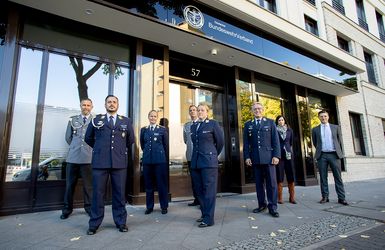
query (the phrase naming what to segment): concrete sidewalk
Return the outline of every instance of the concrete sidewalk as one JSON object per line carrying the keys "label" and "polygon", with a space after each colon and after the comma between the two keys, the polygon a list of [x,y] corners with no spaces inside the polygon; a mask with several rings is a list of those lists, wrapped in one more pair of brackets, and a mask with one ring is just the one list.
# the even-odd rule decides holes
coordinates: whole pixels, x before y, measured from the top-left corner
{"label": "concrete sidewalk", "polygon": [[106,207],[104,220],[96,235],[92,236],[85,235],[88,227],[88,217],[83,209],[78,209],[65,221],[58,219],[62,211],[53,211],[0,217],[0,249],[164,249],[303,249],[384,249],[385,243],[384,231],[385,215],[385,179],[345,183],[347,200],[351,206],[338,205],[334,185],[330,186],[330,202],[325,204],[319,204],[320,191],[318,186],[308,187],[296,187],[297,205],[287,203],[288,198],[287,189],[284,189],[286,203],[279,206],[280,218],[272,218],[267,212],[262,214],[255,214],[251,211],[257,206],[255,193],[242,195],[218,194],[214,226],[206,228],[198,228],[195,220],[201,216],[198,208],[186,206],[188,202],[171,202],[168,214],[162,215],[156,204],[154,213],[144,216],[145,206],[127,206],[128,215],[127,224],[130,230],[126,233],[121,233],[116,229],[112,220],[111,207]]}

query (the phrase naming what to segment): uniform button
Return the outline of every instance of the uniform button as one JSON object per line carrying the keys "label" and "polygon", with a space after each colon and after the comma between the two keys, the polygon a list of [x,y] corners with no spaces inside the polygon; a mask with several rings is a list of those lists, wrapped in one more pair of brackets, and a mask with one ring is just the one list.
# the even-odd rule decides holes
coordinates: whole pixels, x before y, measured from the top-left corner
{"label": "uniform button", "polygon": [[114,132],[114,130],[111,131]]}
{"label": "uniform button", "polygon": [[260,148],[261,148],[261,146],[257,147]]}
{"label": "uniform button", "polygon": [[113,143],[114,143],[114,141],[110,142]]}
{"label": "uniform button", "polygon": [[83,144],[80,145],[83,146]]}
{"label": "uniform button", "polygon": [[114,135],[112,135],[112,138],[114,138]]}
{"label": "uniform button", "polygon": [[111,149],[115,148],[113,147],[112,145]]}
{"label": "uniform button", "polygon": [[260,138],[260,136],[257,137]]}

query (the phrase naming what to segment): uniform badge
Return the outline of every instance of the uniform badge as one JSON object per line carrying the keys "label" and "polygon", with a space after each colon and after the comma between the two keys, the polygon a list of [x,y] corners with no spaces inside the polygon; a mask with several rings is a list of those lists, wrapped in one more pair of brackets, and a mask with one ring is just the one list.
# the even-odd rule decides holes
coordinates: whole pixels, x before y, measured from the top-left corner
{"label": "uniform badge", "polygon": [[126,134],[125,132],[122,132],[122,137],[124,138]]}
{"label": "uniform badge", "polygon": [[157,137],[154,137],[154,141],[157,141]]}

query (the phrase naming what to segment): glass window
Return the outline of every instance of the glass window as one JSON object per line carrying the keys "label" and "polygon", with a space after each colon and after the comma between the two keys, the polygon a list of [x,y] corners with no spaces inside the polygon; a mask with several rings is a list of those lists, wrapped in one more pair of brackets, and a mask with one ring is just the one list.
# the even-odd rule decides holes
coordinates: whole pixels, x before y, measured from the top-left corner
{"label": "glass window", "polygon": [[376,16],[377,24],[380,38],[384,43],[385,41],[385,29],[383,19],[382,13],[381,15],[377,10],[376,12]]}
{"label": "glass window", "polygon": [[370,54],[366,52],[364,52],[364,56],[366,65],[366,69],[368,77],[369,84],[370,83],[377,85],[376,77],[375,74],[375,70],[373,60],[373,55]]}
{"label": "glass window", "polygon": [[385,138],[385,119],[382,119],[382,124],[384,135]]}
{"label": "glass window", "polygon": [[8,154],[8,158],[6,176],[6,181],[30,181],[31,177],[32,157],[37,106],[40,78],[40,74],[42,59],[42,52],[38,50],[23,48],[21,50],[16,89],[15,101],[13,107],[13,118],[12,123],[10,144]]}
{"label": "glass window", "polygon": [[342,0],[332,0],[332,4],[333,8],[342,14],[345,15],[345,11],[344,7],[343,2]]}
{"label": "glass window", "polygon": [[314,6],[316,6],[316,4],[315,0],[306,0],[306,1]]}
{"label": "glass window", "polygon": [[128,111],[129,99],[129,84],[130,74],[129,76],[130,71],[129,67],[115,64],[110,65],[114,68],[113,69],[110,74],[113,72],[114,77],[114,81],[113,85],[114,87],[113,94],[119,98],[119,108],[118,113],[121,115],[127,116],[129,115]]}
{"label": "glass window", "polygon": [[344,50],[349,53],[350,53],[350,49],[349,42],[343,38],[339,36],[337,36],[338,46],[340,48]]}
{"label": "glass window", "polygon": [[313,33],[313,34],[318,36],[318,31],[317,22],[309,17],[305,15],[304,17],[305,21],[305,28],[308,32]]}
{"label": "glass window", "polygon": [[353,141],[354,151],[356,155],[363,155],[365,156],[366,154],[364,142],[362,129],[361,122],[361,115],[352,113],[349,113],[349,117],[350,121],[352,136]]}
{"label": "glass window", "polygon": [[[80,114],[79,104],[81,99],[88,98],[92,99],[94,106],[92,114],[105,113],[104,103],[104,99],[108,92],[109,74],[104,70],[105,65],[100,62],[91,61],[83,58],[76,58],[55,54],[50,54],[48,68],[43,119],[40,150],[38,181],[55,180],[65,179],[65,167],[64,163],[68,149],[68,145],[65,140],[65,133],[69,117]],[[86,78],[79,79],[78,75],[85,76],[83,75],[88,74]]]}
{"label": "glass window", "polygon": [[368,25],[366,21],[366,17],[365,13],[364,4],[362,0],[356,0],[356,4],[358,20],[359,25],[366,30],[369,31],[369,29]]}

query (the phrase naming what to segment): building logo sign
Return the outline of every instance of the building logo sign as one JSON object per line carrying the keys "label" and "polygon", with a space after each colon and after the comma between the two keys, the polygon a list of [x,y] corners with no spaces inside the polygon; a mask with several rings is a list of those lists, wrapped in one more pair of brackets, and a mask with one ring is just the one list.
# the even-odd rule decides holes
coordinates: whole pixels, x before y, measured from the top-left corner
{"label": "building logo sign", "polygon": [[195,6],[189,5],[190,6],[186,6],[183,11],[184,17],[187,23],[192,27],[196,29],[199,29],[203,27],[204,23],[204,17],[201,11],[197,8]]}

